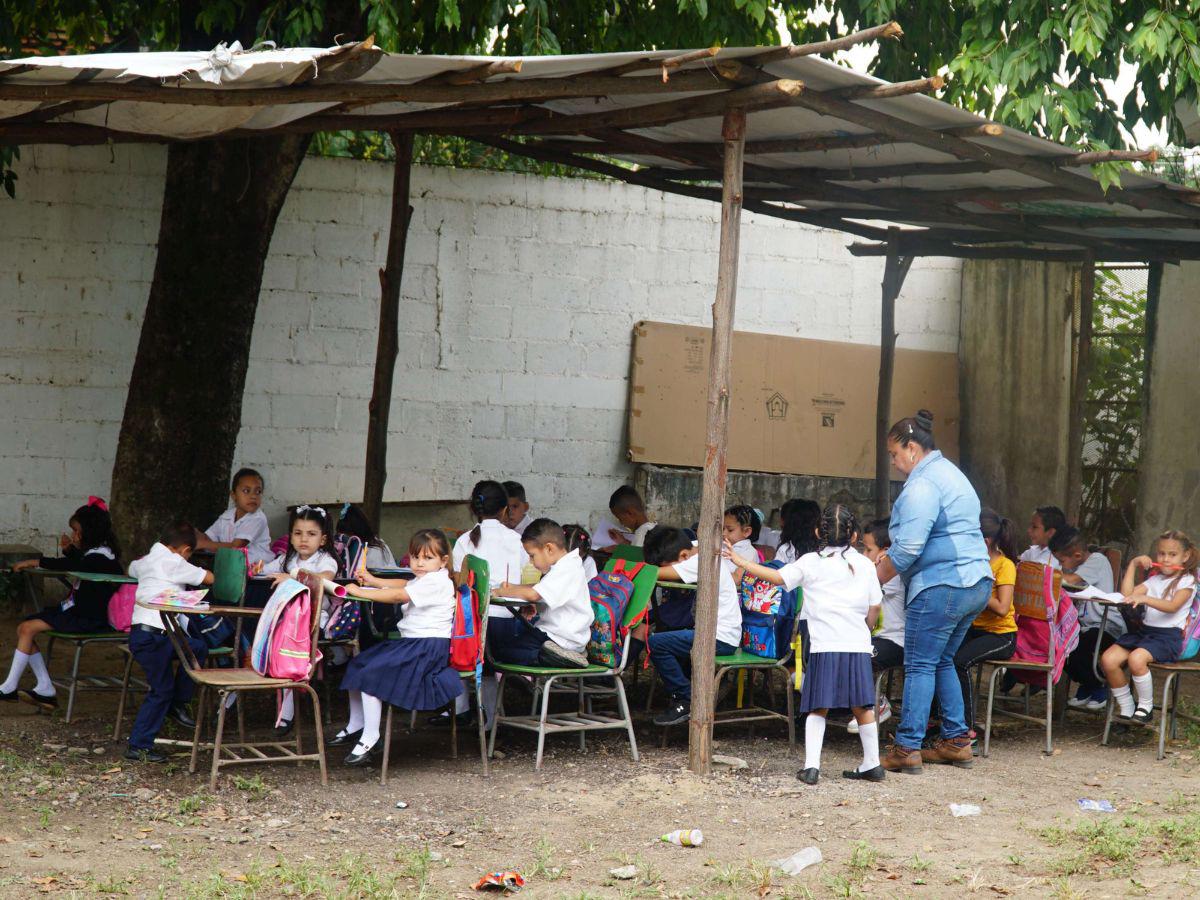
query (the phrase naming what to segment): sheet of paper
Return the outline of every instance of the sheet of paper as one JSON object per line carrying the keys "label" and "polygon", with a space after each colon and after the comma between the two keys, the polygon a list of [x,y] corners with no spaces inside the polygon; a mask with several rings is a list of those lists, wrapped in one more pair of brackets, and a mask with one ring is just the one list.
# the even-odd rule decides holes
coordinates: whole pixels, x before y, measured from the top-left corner
{"label": "sheet of paper", "polygon": [[628,543],[632,538],[632,534],[626,531],[606,517],[602,517],[592,535],[592,546],[598,548],[612,546],[621,543]]}
{"label": "sheet of paper", "polygon": [[1124,596],[1118,592],[1104,592],[1094,586],[1089,585],[1081,589],[1076,589],[1064,584],[1064,588],[1069,595],[1076,598],[1114,604],[1125,603]]}

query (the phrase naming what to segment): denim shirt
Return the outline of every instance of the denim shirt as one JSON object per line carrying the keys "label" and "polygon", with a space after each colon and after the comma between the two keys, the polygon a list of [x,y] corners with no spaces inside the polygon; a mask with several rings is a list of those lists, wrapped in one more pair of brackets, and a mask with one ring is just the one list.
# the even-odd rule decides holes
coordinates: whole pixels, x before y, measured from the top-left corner
{"label": "denim shirt", "polygon": [[910,600],[926,589],[934,586],[969,587],[991,576],[988,553],[980,528],[980,502],[975,491],[963,473],[937,450],[927,454],[910,474],[892,510],[889,532],[892,542],[888,555],[907,587],[907,596]]}

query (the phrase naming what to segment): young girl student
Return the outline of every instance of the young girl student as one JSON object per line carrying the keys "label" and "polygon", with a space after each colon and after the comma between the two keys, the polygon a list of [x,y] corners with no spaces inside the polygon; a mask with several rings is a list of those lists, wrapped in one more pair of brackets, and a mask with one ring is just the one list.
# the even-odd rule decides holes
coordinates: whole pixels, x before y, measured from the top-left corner
{"label": "young girl student", "polygon": [[734,505],[725,510],[723,518],[723,539],[728,542],[739,556],[759,562],[763,559],[754,545],[759,533],[760,522],[753,508],[747,505]]}
{"label": "young girl student", "polygon": [[821,516],[821,508],[818,503],[812,500],[800,498],[794,498],[784,502],[780,512],[782,525],[775,559],[785,563],[793,562],[806,554],[821,549],[818,534]]}
{"label": "young girl student", "polygon": [[242,468],[236,472],[232,480],[230,494],[233,505],[218,517],[205,532],[197,534],[197,549],[204,551],[213,551],[219,547],[246,548],[250,564],[265,563],[274,558],[266,515],[261,510],[264,480],[258,471],[248,468]]}
{"label": "young girl student", "polygon": [[[1017,627],[1013,602],[1016,579],[1015,531],[1012,521],[985,507],[980,514],[980,526],[989,555],[994,584],[986,606],[969,627],[953,660],[963,695],[965,719],[969,737],[974,741],[975,699],[970,669],[984,660],[1010,660],[1016,651]],[[938,748],[929,748],[921,751],[925,763],[951,763],[962,766],[964,760],[946,758],[946,753]]]}
{"label": "young girl student", "polygon": [[864,759],[856,769],[843,772],[843,778],[880,782],[887,776],[879,761],[878,727],[875,721],[875,702],[870,631],[878,619],[882,594],[874,565],[853,548],[859,537],[856,518],[848,507],[833,503],[822,512],[821,531],[824,547],[776,570],[734,553],[732,544],[726,542],[723,553],[733,564],[755,576],[791,590],[802,586],[811,646],[801,692],[801,712],[808,712],[805,727],[805,765],[797,775],[805,784],[817,784],[826,719],[829,709],[850,707],[858,723]]}
{"label": "young girl student", "polygon": [[589,532],[582,526],[577,524],[563,525],[567,552],[578,551],[583,564],[586,579],[590,582],[598,573],[596,562],[591,556],[591,540]]}
{"label": "young girl student", "polygon": [[[18,699],[18,687],[26,666],[32,670],[36,678],[34,689],[19,691],[20,699],[46,709],[57,707],[56,690],[36,643],[36,635],[51,630],[72,633],[109,632],[108,605],[117,585],[109,583],[82,581],[73,586],[66,599],[56,607],[46,609],[28,617],[17,626],[17,645],[7,678],[0,686],[0,700],[10,701]],[[106,504],[100,498],[90,497],[88,503],[75,511],[68,521],[70,532],[60,537],[61,557],[43,557],[22,561],[13,566],[14,572],[36,567],[58,571],[73,571],[113,575],[123,575],[119,550]]]}
{"label": "young girl student", "polygon": [[[509,503],[509,494],[504,485],[494,480],[481,480],[472,487],[469,505],[477,524],[469,531],[459,536],[452,550],[452,565],[460,580],[464,578],[463,567],[466,556],[472,555],[487,562],[490,583],[494,588],[507,581],[520,582],[522,570],[530,561],[522,543],[522,533],[504,525],[503,518]],[[491,606],[488,613],[488,644],[500,633],[507,633],[511,627],[512,612],[501,606]],[[485,711],[496,708],[497,679],[490,675],[481,682]],[[467,725],[470,721],[470,700],[464,693],[456,703],[455,714],[459,716],[459,725]],[[430,724],[449,726],[448,714],[430,718]]]}
{"label": "young girl student", "polygon": [[386,543],[378,536],[364,512],[358,505],[347,502],[342,506],[336,526],[336,533],[357,537],[361,540],[366,548],[366,566],[371,569],[385,569],[396,568],[397,564],[394,555]]}
{"label": "young girl student", "polygon": [[369,574],[360,575],[361,586],[348,586],[349,594],[377,602],[403,603],[404,614],[399,623],[400,639],[377,644],[350,660],[341,684],[349,693],[350,716],[347,723],[330,742],[331,746],[354,745],[345,760],[346,766],[366,766],[381,750],[380,724],[384,702],[410,710],[432,710],[446,705],[464,692],[459,674],[449,666],[449,650],[455,610],[455,588],[450,576],[451,551],[446,536],[440,530],[426,529],[416,532],[409,544],[408,553],[414,578],[408,581],[379,579]]}
{"label": "young girl student", "polygon": [[[325,579],[335,578],[339,567],[337,560],[331,553],[332,543],[331,517],[324,508],[318,506],[300,505],[291,512],[288,525],[289,545],[285,553],[266,563],[255,563],[252,570],[257,574],[274,576],[273,585],[277,587],[290,577],[294,577],[301,571],[306,571]],[[281,704],[280,721],[276,728],[277,737],[286,737],[291,733],[294,719],[294,690],[285,690]],[[321,627],[325,625],[327,614],[323,609]]]}
{"label": "young girl student", "polygon": [[[1122,581],[1121,591],[1132,606],[1146,606],[1142,630],[1121,635],[1102,655],[1101,664],[1119,715],[1140,722],[1150,721],[1153,711],[1153,693],[1152,676],[1148,667],[1151,662],[1170,663],[1177,661],[1182,651],[1183,628],[1189,611],[1189,602],[1196,585],[1195,574],[1200,555],[1190,538],[1181,531],[1172,530],[1159,534],[1154,547],[1154,559],[1143,555],[1130,561]],[[1134,583],[1139,570],[1151,574],[1139,586]],[[1123,669],[1127,665],[1132,677],[1133,694]]]}

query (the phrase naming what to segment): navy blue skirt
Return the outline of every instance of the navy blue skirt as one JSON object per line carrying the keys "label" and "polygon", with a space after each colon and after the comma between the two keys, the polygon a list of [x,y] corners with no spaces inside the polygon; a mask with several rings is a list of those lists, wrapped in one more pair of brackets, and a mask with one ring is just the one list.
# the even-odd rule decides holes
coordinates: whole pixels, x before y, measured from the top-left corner
{"label": "navy blue skirt", "polygon": [[435,710],[444,707],[464,691],[460,674],[449,666],[449,638],[400,638],[375,645],[352,659],[349,663],[341,683],[342,689],[359,691],[406,710]]}
{"label": "navy blue skirt", "polygon": [[868,652],[859,653],[841,652],[814,652],[809,655],[804,672],[800,702],[800,712],[809,712],[816,709],[826,709],[864,707],[873,708],[875,702],[874,681],[871,662],[872,654]]}
{"label": "navy blue skirt", "polygon": [[1182,652],[1182,628],[1172,628],[1143,626],[1141,630],[1127,633],[1117,638],[1116,644],[1128,650],[1145,649],[1151,654],[1154,662],[1163,664],[1177,662]]}
{"label": "navy blue skirt", "polygon": [[74,612],[74,608],[65,610],[58,606],[44,609],[25,618],[28,620],[39,620],[47,623],[54,631],[73,634],[85,634],[115,632],[109,622],[81,617]]}

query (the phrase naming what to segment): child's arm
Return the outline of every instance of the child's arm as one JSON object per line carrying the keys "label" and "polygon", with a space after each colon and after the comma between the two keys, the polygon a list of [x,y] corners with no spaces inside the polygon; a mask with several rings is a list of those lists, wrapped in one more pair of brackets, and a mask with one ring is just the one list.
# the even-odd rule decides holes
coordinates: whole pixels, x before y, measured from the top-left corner
{"label": "child's arm", "polygon": [[872,632],[877,627],[881,612],[881,604],[870,605],[866,618],[868,627]]}
{"label": "child's arm", "polygon": [[722,556],[731,561],[737,568],[749,573],[755,577],[776,585],[784,585],[784,580],[780,570],[762,565],[755,561],[747,560],[736,553],[728,540],[723,542]]}
{"label": "child's arm", "polygon": [[209,586],[215,583],[215,577],[214,573],[210,571],[206,571],[204,577],[199,583],[205,586]]}
{"label": "child's arm", "polygon": [[349,584],[345,586],[348,595],[376,602],[396,604],[403,604],[411,599],[405,587],[401,586],[404,582],[392,582],[393,586],[382,588],[368,589],[355,584]]}
{"label": "child's arm", "polygon": [[1127,596],[1135,594],[1135,582],[1138,569],[1148,570],[1154,563],[1148,556],[1142,555],[1131,559],[1127,567],[1121,582],[1121,593]]}
{"label": "child's arm", "polygon": [[1170,598],[1153,598],[1144,593],[1139,594],[1136,592],[1126,599],[1134,606],[1143,605],[1163,612],[1170,613],[1176,612],[1184,606],[1190,599],[1193,593],[1193,588],[1178,589]]}
{"label": "child's arm", "polygon": [[492,591],[497,596],[523,600],[532,603],[536,603],[542,600],[541,595],[531,586],[510,583],[506,581]]}
{"label": "child's arm", "polygon": [[225,542],[219,542],[213,541],[204,531],[196,530],[196,550],[211,552],[219,548],[241,549],[249,546],[249,541],[245,539],[237,539]]}
{"label": "child's arm", "polygon": [[1014,585],[1008,584],[1004,584],[996,587],[989,599],[987,604],[987,608],[996,615],[1002,617],[1007,615],[1012,605],[1014,594]]}

